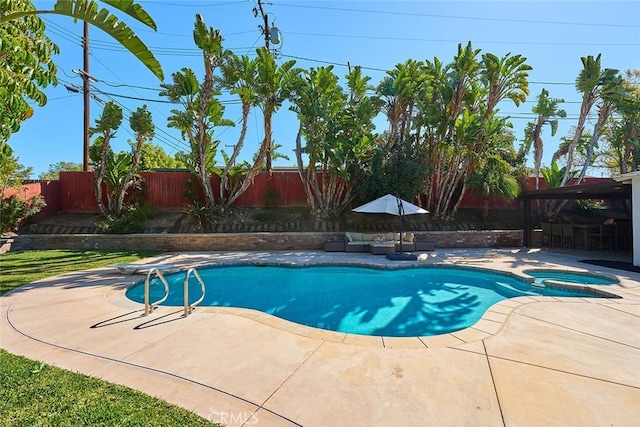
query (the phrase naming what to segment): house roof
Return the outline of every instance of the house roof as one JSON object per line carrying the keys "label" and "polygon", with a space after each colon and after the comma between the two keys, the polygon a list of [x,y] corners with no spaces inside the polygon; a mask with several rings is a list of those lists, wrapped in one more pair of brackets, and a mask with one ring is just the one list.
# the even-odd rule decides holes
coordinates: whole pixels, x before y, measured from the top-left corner
{"label": "house roof", "polygon": [[631,199],[631,184],[623,182],[619,182],[612,180],[608,181],[569,186],[525,191],[521,192],[519,197],[523,200],[540,199]]}

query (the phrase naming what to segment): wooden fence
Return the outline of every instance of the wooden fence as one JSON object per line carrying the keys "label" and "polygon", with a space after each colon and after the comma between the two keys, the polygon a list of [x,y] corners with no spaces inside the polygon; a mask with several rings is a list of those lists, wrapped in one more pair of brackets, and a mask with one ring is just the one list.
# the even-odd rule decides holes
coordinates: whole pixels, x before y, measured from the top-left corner
{"label": "wooden fence", "polygon": [[[44,196],[47,206],[39,215],[39,217],[51,216],[58,212],[71,213],[97,213],[98,209],[93,190],[93,172],[60,172],[59,181],[40,181],[26,184],[21,188],[7,191],[7,195],[18,194],[24,197],[40,194]],[[303,207],[308,205],[302,182],[297,171],[273,171],[270,176],[267,172],[259,173],[248,190],[237,199],[235,205],[245,207],[263,207],[267,205],[283,207]],[[180,171],[169,172],[142,172],[143,181],[142,199],[161,211],[182,210],[188,201],[184,195],[185,185],[189,179],[196,183],[195,188],[199,188],[196,178],[190,172]],[[492,194],[489,199],[489,209],[520,209],[520,203],[518,199],[508,202]],[[483,208],[484,200],[482,196],[468,191],[459,207],[477,209]],[[216,196],[219,197],[219,178],[215,175],[211,178]],[[535,185],[534,178],[527,178],[523,190],[532,190]],[[584,182],[596,182],[608,179],[602,178],[587,178]],[[546,184],[541,180],[540,188],[546,188]]]}

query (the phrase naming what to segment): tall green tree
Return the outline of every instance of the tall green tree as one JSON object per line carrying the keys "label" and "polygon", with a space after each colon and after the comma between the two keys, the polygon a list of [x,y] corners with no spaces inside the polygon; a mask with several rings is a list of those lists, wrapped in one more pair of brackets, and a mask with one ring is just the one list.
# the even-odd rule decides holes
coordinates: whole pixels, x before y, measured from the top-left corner
{"label": "tall green tree", "polygon": [[224,118],[224,107],[216,97],[221,93],[215,84],[215,72],[230,54],[222,45],[223,38],[218,30],[207,26],[199,13],[195,22],[193,34],[195,44],[202,52],[203,56],[204,76],[201,83],[192,69],[186,68],[172,74],[173,84],[160,84],[163,88],[159,95],[168,97],[170,101],[181,104],[182,110],[172,109],[168,126],[180,130],[183,138],[190,144],[192,165],[193,171],[198,178],[204,192],[206,208],[213,211],[216,207],[216,198],[211,181],[211,175],[214,171],[215,165],[215,157],[217,153],[219,142],[214,136],[216,126],[235,126],[234,122]]}
{"label": "tall green tree", "polygon": [[640,166],[640,70],[628,70],[624,73],[622,85],[625,95],[616,104],[615,112],[605,125],[602,133],[608,143],[608,149],[604,153],[607,158],[606,166],[610,168],[613,174],[622,174],[639,170]]}
{"label": "tall green tree", "polygon": [[3,9],[0,18],[0,25],[40,15],[53,14],[67,16],[76,20],[81,20],[104,31],[128,50],[138,59],[161,81],[164,77],[161,65],[151,52],[133,30],[115,16],[109,8],[116,9],[138,22],[156,31],[156,24],[148,13],[138,4],[133,0],[101,0],[100,2],[106,4],[108,8],[102,8],[95,0],[56,0],[53,9],[36,9],[30,0],[2,0]]}
{"label": "tall green tree", "polygon": [[79,163],[73,162],[62,161],[53,164],[48,167],[47,171],[41,173],[38,178],[41,180],[59,180],[59,173],[65,171],[82,171],[83,165]]}
{"label": "tall green tree", "polygon": [[549,125],[551,129],[551,137],[555,136],[559,125],[558,118],[566,118],[566,111],[559,108],[559,104],[564,103],[563,99],[549,97],[549,92],[543,88],[541,92],[537,97],[537,104],[532,107],[532,112],[538,115],[533,122],[529,122],[525,128],[524,141],[522,151],[525,156],[533,145],[534,163],[535,189],[539,189],[539,185],[540,171],[544,146],[542,136],[543,130],[545,125]]}
{"label": "tall green tree", "polygon": [[[432,172],[425,185],[426,207],[435,219],[448,220],[455,215],[477,168],[482,167],[483,159],[490,156],[499,157],[499,151],[504,149],[501,142],[511,126],[508,120],[497,118],[497,107],[503,100],[510,100],[517,105],[521,104],[529,93],[527,77],[530,67],[523,56],[508,54],[501,58],[488,52],[480,56],[480,51],[468,43],[460,46],[452,61],[446,65],[437,58],[419,66],[408,62],[389,73],[379,91],[387,103],[390,135],[397,135],[398,141],[423,151]],[[401,80],[419,73],[420,78],[410,77],[411,81],[421,83],[416,86]],[[398,133],[397,128],[406,130]]]}
{"label": "tall green tree", "polygon": [[[172,156],[166,153],[162,147],[149,142],[145,142],[142,147],[141,151],[140,170],[145,171],[157,169],[187,169],[187,164],[178,158],[178,153]],[[134,144],[131,141],[130,144]]]}
{"label": "tall green tree", "polygon": [[295,61],[293,60],[287,61],[278,66],[270,52],[265,48],[259,48],[256,52],[256,78],[253,88],[257,103],[263,113],[264,139],[260,147],[258,155],[258,162],[264,162],[266,166],[267,171],[271,172],[272,164],[272,148],[273,140],[272,125],[273,115],[291,95],[296,79],[300,72],[300,69],[294,67]]}
{"label": "tall green tree", "polygon": [[57,69],[52,57],[59,52],[58,47],[45,35],[45,23],[36,15],[26,15],[22,18],[6,19],[17,12],[34,12],[35,8],[30,0],[0,0],[0,38],[2,45],[0,52],[0,108],[0,157],[10,157],[12,152],[8,144],[11,135],[19,130],[23,121],[35,114],[30,102],[43,107],[48,99],[42,90],[51,84],[57,84],[56,75]]}
{"label": "tall green tree", "polygon": [[[105,206],[103,199],[103,189],[102,185],[109,170],[113,171],[114,167],[108,168],[108,164],[112,161],[114,157],[111,147],[111,140],[116,137],[116,132],[119,128],[122,122],[122,110],[118,105],[113,102],[108,102],[104,107],[100,118],[97,119],[95,127],[90,128],[90,135],[99,135],[93,145],[99,147],[99,157],[92,159],[96,163],[94,171],[94,177],[93,181],[96,200],[99,209],[102,215],[106,217],[111,213],[109,207],[113,205],[113,197],[108,198],[109,205]],[[115,166],[121,164],[121,162],[114,162]]]}
{"label": "tall green tree", "polygon": [[[292,110],[297,113],[300,124],[296,142],[296,156],[298,168],[311,210],[316,216],[326,218],[339,215],[353,199],[352,188],[359,175],[361,165],[370,157],[371,147],[375,139],[373,120],[380,110],[381,103],[378,97],[367,95],[367,91],[373,90],[368,76],[363,76],[360,67],[351,67],[346,77],[348,91],[338,85],[339,77],[333,73],[333,66],[310,69],[298,79],[292,100]],[[305,167],[303,155],[307,155],[308,161]]]}
{"label": "tall green tree", "polygon": [[[96,121],[96,126],[90,129],[91,134],[99,136],[95,140],[90,152],[94,166],[94,191],[101,214],[106,217],[120,216],[123,212],[124,200],[129,190],[137,181],[139,177],[142,149],[145,143],[149,143],[155,133],[151,115],[145,106],[137,108],[131,115],[129,119],[129,124],[135,135],[135,142],[132,146],[132,151],[115,153],[111,148],[111,143],[121,125],[123,117],[121,108],[113,102],[108,102],[105,106],[101,115]],[[107,206],[103,201],[103,183],[106,187]]]}
{"label": "tall green tree", "polygon": [[573,137],[570,143],[562,147],[553,154],[552,161],[557,161],[560,157],[565,156],[567,166],[562,185],[566,185],[571,179],[573,168],[575,167],[574,160],[575,151],[582,137],[584,130],[587,118],[598,99],[602,75],[601,64],[601,53],[597,57],[589,56],[581,58],[583,67],[578,76],[575,84],[576,88],[582,95],[581,107],[577,123]]}

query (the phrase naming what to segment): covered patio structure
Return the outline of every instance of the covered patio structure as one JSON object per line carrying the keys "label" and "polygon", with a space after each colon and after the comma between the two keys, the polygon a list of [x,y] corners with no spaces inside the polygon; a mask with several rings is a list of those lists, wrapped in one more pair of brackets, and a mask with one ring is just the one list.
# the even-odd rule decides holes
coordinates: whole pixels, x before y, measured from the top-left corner
{"label": "covered patio structure", "polygon": [[[519,197],[523,203],[524,220],[523,223],[523,246],[527,247],[531,246],[532,240],[532,234],[534,225],[532,214],[531,201],[536,200],[586,200],[590,199],[609,200],[628,200],[632,201],[632,185],[626,180],[619,181],[615,180],[601,182],[584,184],[535,190],[523,191]],[[634,265],[640,266],[640,234],[635,239],[636,233],[640,233],[640,219],[636,222],[635,218],[640,212],[633,214],[633,230],[634,236],[633,243]],[[640,192],[640,173],[638,173],[638,187],[637,191]]]}

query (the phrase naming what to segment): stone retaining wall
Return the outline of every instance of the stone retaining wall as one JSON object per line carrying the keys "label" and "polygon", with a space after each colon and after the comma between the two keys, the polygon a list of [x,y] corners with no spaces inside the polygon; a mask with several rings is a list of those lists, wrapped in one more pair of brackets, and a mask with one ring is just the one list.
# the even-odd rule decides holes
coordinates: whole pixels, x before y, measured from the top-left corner
{"label": "stone retaining wall", "polygon": [[[344,238],[344,233],[330,232],[293,232],[291,233],[230,233],[208,234],[134,234],[124,235],[90,234],[41,234],[19,235],[14,240],[11,250],[59,249],[86,249],[131,250],[148,249],[168,251],[223,251],[246,250],[321,250],[325,240]],[[498,247],[522,247],[523,235],[522,230],[488,230],[486,231],[435,231],[415,233],[422,235],[435,242],[435,248],[475,248]]]}

